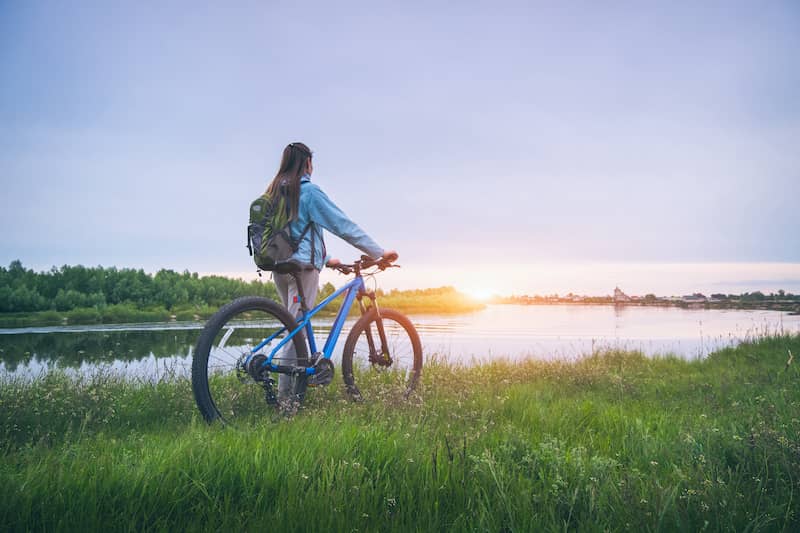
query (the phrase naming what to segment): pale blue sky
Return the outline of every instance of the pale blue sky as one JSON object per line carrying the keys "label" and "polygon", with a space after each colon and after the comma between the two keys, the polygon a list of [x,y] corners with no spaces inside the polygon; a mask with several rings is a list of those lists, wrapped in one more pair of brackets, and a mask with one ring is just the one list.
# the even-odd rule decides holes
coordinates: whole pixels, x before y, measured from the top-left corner
{"label": "pale blue sky", "polygon": [[[459,274],[498,276],[495,265],[509,264],[522,273],[528,264],[784,263],[779,278],[800,288],[800,259],[800,30],[800,6],[795,2],[682,2],[462,2],[345,3],[243,2],[113,2],[4,2],[0,3],[0,177],[4,193],[0,205],[0,265],[17,258],[35,269],[75,263],[217,272],[252,272],[244,245],[247,206],[275,173],[284,144],[301,139],[316,151],[314,180],[383,246],[399,250],[408,269],[403,285],[442,284],[432,272]],[[356,253],[329,237],[331,249],[346,260]],[[748,279],[763,280],[776,273],[755,269]]]}

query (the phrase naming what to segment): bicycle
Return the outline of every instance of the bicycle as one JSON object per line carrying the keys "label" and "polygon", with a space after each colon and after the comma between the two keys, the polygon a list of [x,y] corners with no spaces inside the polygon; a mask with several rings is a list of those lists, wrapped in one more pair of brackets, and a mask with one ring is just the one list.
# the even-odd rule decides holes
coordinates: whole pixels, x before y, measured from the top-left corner
{"label": "bicycle", "polygon": [[[361,315],[347,336],[342,354],[341,368],[346,392],[354,401],[371,401],[381,394],[398,392],[407,399],[417,385],[422,369],[422,350],[419,335],[409,319],[397,311],[379,307],[375,292],[366,290],[364,279],[391,267],[395,258],[372,259],[364,255],[359,261],[330,267],[346,275],[355,274],[354,278],[327,297],[312,309],[307,309],[301,292],[300,297],[301,309],[299,321],[282,305],[265,297],[241,297],[222,307],[207,322],[198,340],[192,362],[192,385],[196,402],[205,420],[210,423],[219,418],[223,423],[263,414],[263,404],[278,406],[273,374],[290,376],[289,392],[295,406],[304,400],[308,386],[325,386],[332,382],[335,371],[332,355],[351,307],[357,300]],[[322,350],[318,351],[310,319],[343,293],[344,298]],[[284,362],[279,354],[285,355],[291,341],[297,360]]]}

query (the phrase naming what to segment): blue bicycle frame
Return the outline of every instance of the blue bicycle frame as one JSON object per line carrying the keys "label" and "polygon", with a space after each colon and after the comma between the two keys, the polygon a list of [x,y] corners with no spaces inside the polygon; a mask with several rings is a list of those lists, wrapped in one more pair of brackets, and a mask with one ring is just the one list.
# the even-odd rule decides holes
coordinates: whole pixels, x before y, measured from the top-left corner
{"label": "blue bicycle frame", "polygon": [[[280,367],[273,363],[274,356],[301,331],[305,328],[311,355],[317,354],[317,349],[310,319],[320,310],[325,307],[333,300],[346,291],[344,301],[335,319],[330,333],[322,350],[323,357],[330,358],[350,309],[358,294],[364,291],[365,287],[363,279],[359,274],[355,278],[337,290],[311,310],[306,312],[294,330],[276,346],[272,349],[268,357],[261,366],[275,372],[281,372]],[[245,368],[249,364],[252,357],[276,338],[286,331],[287,327],[283,327],[261,342],[252,349],[245,360]],[[316,367],[305,367],[305,375],[312,375],[316,373]]]}

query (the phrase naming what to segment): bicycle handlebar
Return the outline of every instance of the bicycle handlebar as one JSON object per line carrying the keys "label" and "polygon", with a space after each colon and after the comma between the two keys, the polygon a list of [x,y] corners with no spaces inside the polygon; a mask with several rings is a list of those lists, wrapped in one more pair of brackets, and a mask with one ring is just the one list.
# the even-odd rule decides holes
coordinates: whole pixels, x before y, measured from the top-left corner
{"label": "bicycle handlebar", "polygon": [[390,255],[382,257],[378,259],[374,259],[366,255],[362,255],[360,259],[351,264],[344,264],[342,263],[328,267],[347,275],[354,272],[358,273],[362,270],[376,266],[382,271],[391,267],[399,268],[401,266],[392,264],[399,256],[396,254],[390,254]]}

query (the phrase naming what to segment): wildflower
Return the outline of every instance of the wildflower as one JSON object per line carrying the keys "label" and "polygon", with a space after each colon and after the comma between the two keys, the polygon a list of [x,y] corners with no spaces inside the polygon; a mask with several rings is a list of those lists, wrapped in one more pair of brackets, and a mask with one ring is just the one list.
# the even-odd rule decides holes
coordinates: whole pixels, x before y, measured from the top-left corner
{"label": "wildflower", "polygon": [[659,463],[656,461],[652,460],[651,462],[650,460],[650,465],[654,467],[658,466]]}

